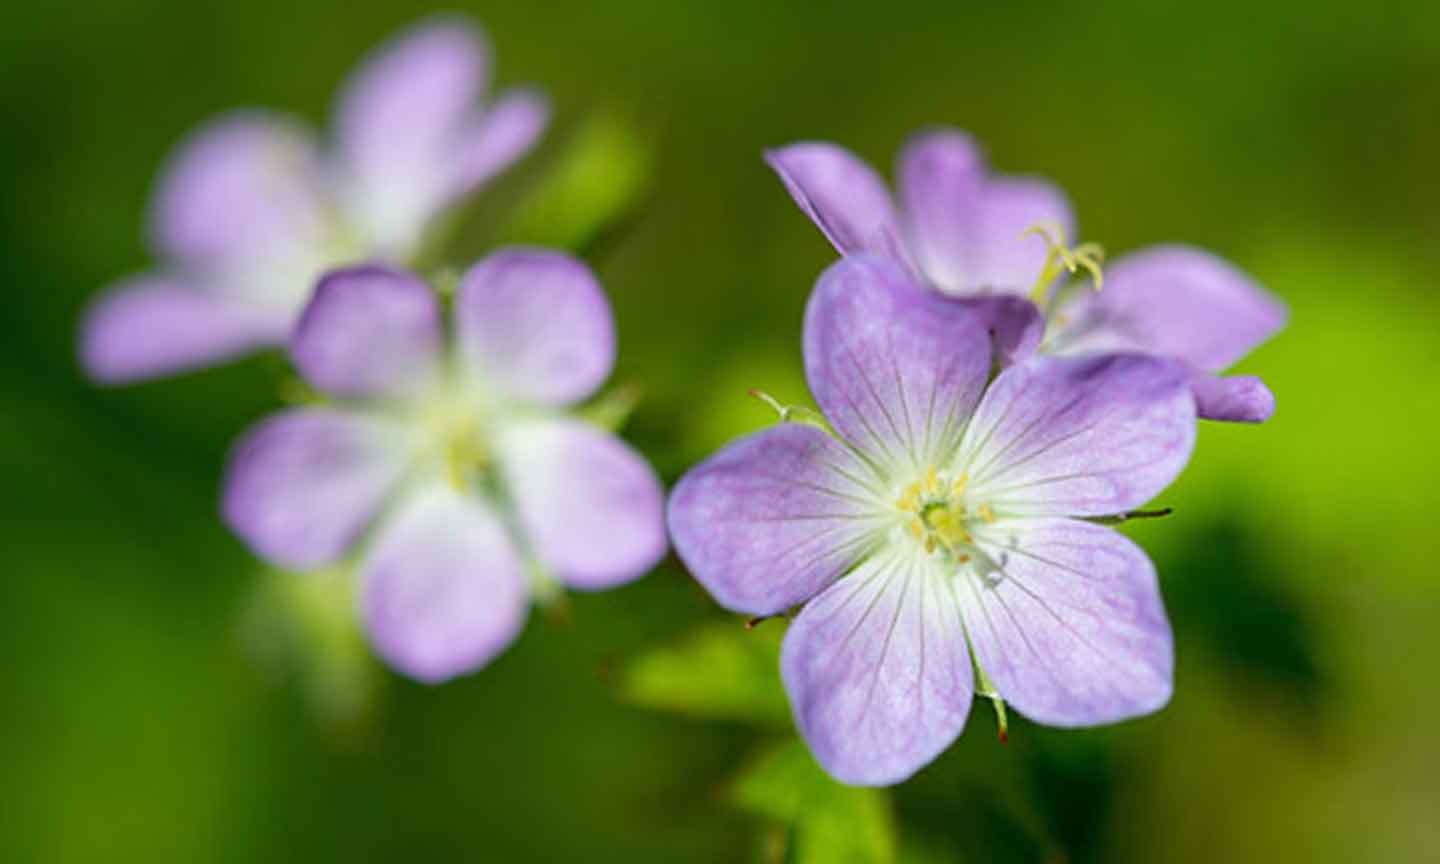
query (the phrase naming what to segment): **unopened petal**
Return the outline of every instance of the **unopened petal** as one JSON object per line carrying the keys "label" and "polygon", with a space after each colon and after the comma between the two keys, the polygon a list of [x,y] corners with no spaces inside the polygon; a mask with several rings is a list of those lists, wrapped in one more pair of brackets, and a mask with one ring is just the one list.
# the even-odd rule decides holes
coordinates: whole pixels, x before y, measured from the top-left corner
{"label": "unopened petal", "polygon": [[1221,377],[1202,372],[1193,375],[1191,379],[1192,392],[1195,398],[1198,414],[1201,418],[1220,421],[1259,423],[1265,422],[1273,415],[1276,405],[1275,397],[1262,380],[1254,376],[1233,376]]}
{"label": "unopened petal", "polygon": [[902,256],[903,240],[891,197],[883,179],[859,158],[844,148],[826,142],[802,142],[769,151],[765,155],[766,161],[777,173],[794,200],[839,251],[846,254],[868,251]]}

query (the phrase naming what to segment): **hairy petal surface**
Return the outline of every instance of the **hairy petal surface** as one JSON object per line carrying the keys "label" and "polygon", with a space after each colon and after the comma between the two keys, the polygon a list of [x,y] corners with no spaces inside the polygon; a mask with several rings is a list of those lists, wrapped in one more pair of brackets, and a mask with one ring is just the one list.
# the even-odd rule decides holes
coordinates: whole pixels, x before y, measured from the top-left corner
{"label": "hairy petal surface", "polygon": [[682,477],[668,500],[668,524],[677,552],[695,578],[728,610],[764,616],[779,613],[812,597],[867,553],[878,541],[884,503],[868,467],[826,432],[804,424],[783,424],[734,441]]}
{"label": "hairy petal surface", "polygon": [[1169,702],[1173,681],[1172,636],[1151,562],[1140,548],[1114,530],[1086,522],[1064,519],[1007,520],[977,529],[976,543],[990,561],[977,572],[966,569],[955,586],[977,661],[1006,701],[1032,720],[1052,726],[1080,726],[1107,723],[1152,712]]}
{"label": "hairy petal surface", "polygon": [[1195,410],[1189,387],[1189,372],[1180,362],[1141,355],[1104,355],[1078,358],[1033,357],[1002,372],[990,386],[969,427],[954,465],[969,476],[970,495],[1006,515],[1101,515],[1118,513],[1145,503],[1174,480],[1189,459],[1195,437]]}
{"label": "hairy petal surface", "polygon": [[647,462],[620,439],[579,420],[566,418],[522,421],[507,424],[497,438],[498,456],[506,487],[514,499],[522,527],[541,562],[563,583],[581,589],[607,588],[638,578],[659,562],[666,550],[662,485]]}
{"label": "hairy petal surface", "polygon": [[407,467],[410,452],[404,428],[390,421],[327,408],[301,408],[275,414],[247,432],[235,446],[226,467],[221,512],[228,526],[259,556],[281,567],[304,570],[332,563],[343,556],[378,512]]}
{"label": "hairy petal surface", "polygon": [[978,315],[964,304],[946,299],[916,284],[896,263],[869,255],[842,259],[824,272],[811,296],[805,315],[803,344],[807,378],[820,407],[837,432],[883,467],[911,470],[930,465],[953,449],[978,400],[990,370],[990,340]]}
{"label": "hairy petal surface", "polygon": [[1258,423],[1264,422],[1272,416],[1276,407],[1275,398],[1263,381],[1254,376],[1234,376],[1220,377],[1202,372],[1193,374],[1191,380],[1192,393],[1195,397],[1198,415],[1205,419],[1224,421]]}
{"label": "hairy petal surface", "polygon": [[201,292],[164,275],[146,275],[128,279],[108,291],[88,309],[80,327],[80,361],[90,379],[107,384],[125,383],[210,365],[260,347],[282,343],[288,329],[288,319]]}
{"label": "hairy petal surface", "polygon": [[150,212],[150,240],[157,251],[199,271],[251,266],[249,259],[275,257],[314,241],[323,227],[314,142],[304,128],[290,119],[255,110],[227,114],[196,131],[179,146],[161,177]]}
{"label": "hairy petal surface", "polygon": [[460,494],[446,485],[438,483],[418,490],[385,525],[361,567],[363,585],[362,608],[367,630],[378,652],[394,667],[417,680],[436,683],[478,669],[507,647],[522,628],[529,604],[524,567],[496,513],[478,497]]}
{"label": "hairy petal surface", "polygon": [[785,636],[781,658],[782,676],[799,729],[822,766],[840,781],[858,785],[889,785],[906,779],[946,749],[962,731],[973,697],[973,673],[962,620],[949,587],[950,579],[932,557],[911,554],[908,550],[889,549],[864,563],[806,605]]}
{"label": "hairy petal surface", "polygon": [[332,272],[321,279],[296,328],[291,345],[293,360],[304,377],[315,387],[332,395],[344,397],[395,396],[419,391],[429,384],[437,370],[443,333],[440,306],[431,288],[414,274],[378,265],[365,265]]}
{"label": "hairy petal surface", "polygon": [[797,204],[840,252],[847,254],[870,251],[903,257],[903,241],[893,203],[884,181],[870,166],[844,148],[826,142],[802,142],[766,152],[765,160],[776,172]]}
{"label": "hairy petal surface", "polygon": [[1055,349],[1065,353],[1108,351],[1138,351],[1178,357],[1198,369],[1216,372],[1229,366],[1284,327],[1288,313],[1282,304],[1229,262],[1202,250],[1181,246],[1157,246],[1124,256],[1106,266],[1104,291],[1078,297],[1064,315],[1073,321],[1058,333]]}
{"label": "hairy petal surface", "polygon": [[551,405],[566,405],[592,394],[608,377],[615,359],[615,332],[609,304],[598,282],[583,262],[565,254],[543,250],[512,248],[489,255],[465,274],[455,303],[457,338],[462,359],[479,378],[514,398]]}

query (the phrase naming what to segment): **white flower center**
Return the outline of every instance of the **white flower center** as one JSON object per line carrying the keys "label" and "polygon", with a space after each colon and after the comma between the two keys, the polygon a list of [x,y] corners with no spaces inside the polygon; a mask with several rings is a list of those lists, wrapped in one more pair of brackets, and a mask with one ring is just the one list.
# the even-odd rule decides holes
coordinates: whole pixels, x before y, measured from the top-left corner
{"label": "white flower center", "polygon": [[924,549],[927,554],[943,554],[962,564],[970,561],[974,553],[974,543],[971,528],[975,522],[993,523],[995,516],[989,503],[973,501],[967,493],[967,476],[963,471],[953,478],[931,467],[922,478],[912,483],[901,491],[894,505],[904,518],[905,529]]}

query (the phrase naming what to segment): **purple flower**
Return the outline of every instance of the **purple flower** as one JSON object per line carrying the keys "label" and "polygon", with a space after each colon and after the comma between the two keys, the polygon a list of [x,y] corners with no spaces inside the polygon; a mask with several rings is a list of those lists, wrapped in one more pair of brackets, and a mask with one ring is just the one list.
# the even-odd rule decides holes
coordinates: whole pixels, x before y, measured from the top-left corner
{"label": "purple flower", "polygon": [[564,408],[594,393],[609,375],[615,355],[613,320],[601,288],[584,264],[560,253],[512,248],[489,256],[463,275],[453,306],[453,343],[448,348],[441,303],[425,282],[403,271],[370,264],[325,275],[299,321],[292,345],[293,360],[308,383],[334,403],[285,411],[257,424],[235,447],[226,470],[222,507],[226,522],[259,556],[285,569],[306,570],[332,565],[358,552],[363,620],[376,648],[393,666],[420,680],[439,681],[479,668],[506,646],[522,626],[537,571],[579,590],[603,589],[635,579],[665,553],[661,486],[647,463],[617,438],[564,413]]}
{"label": "purple flower", "polygon": [[873,786],[902,781],[937,756],[960,734],[976,691],[997,695],[1037,722],[1063,727],[1106,723],[1154,711],[1167,703],[1172,688],[1172,640],[1151,562],[1132,541],[1091,519],[1126,512],[1153,497],[1178,475],[1193,449],[1195,411],[1183,363],[1143,354],[1029,358],[1006,368],[986,387],[992,367],[991,343],[973,307],[924,289],[890,260],[861,254],[833,265],[821,278],[805,312],[804,347],[806,378],[833,433],[800,422],[781,425],[737,440],[685,475],[672,493],[667,519],[676,550],[698,580],[729,610],[769,616],[804,603],[784,639],[781,671],[799,729],[826,770],[844,782]]}
{"label": "purple flower", "polygon": [[[1188,363],[1200,417],[1260,423],[1273,413],[1274,398],[1259,378],[1216,376],[1280,329],[1287,319],[1284,307],[1239,270],[1207,252],[1183,246],[1158,246],[1122,257],[1105,269],[1102,292],[1081,291],[1057,281],[1056,252],[1063,251],[1064,237],[1074,235],[1074,219],[1064,194],[1040,179],[993,175],[972,138],[958,131],[940,130],[915,136],[901,153],[897,175],[900,207],[896,207],[882,179],[856,156],[832,143],[798,143],[767,153],[767,159],[801,207],[842,254],[874,252],[902,262],[917,277],[947,295],[970,298],[997,336],[998,348],[1008,355],[1022,355],[1037,347],[1050,354],[1073,355],[1112,351],[1132,351],[1176,357]],[[1044,306],[1044,322],[1017,308],[1028,294]],[[1053,236],[1026,232],[1044,226]]]}
{"label": "purple flower", "polygon": [[531,89],[514,89],[483,105],[490,53],[481,33],[464,21],[446,18],[426,22],[381,47],[354,73],[337,102],[335,142],[322,149],[301,122],[263,111],[231,112],[197,131],[179,147],[159,181],[149,215],[148,241],[160,263],[155,271],[120,281],[91,306],[81,327],[80,354],[87,373],[98,382],[123,383],[208,365],[286,340],[320,273],[337,266],[367,260],[409,262],[436,216],[531,149],[548,121],[545,99]]}

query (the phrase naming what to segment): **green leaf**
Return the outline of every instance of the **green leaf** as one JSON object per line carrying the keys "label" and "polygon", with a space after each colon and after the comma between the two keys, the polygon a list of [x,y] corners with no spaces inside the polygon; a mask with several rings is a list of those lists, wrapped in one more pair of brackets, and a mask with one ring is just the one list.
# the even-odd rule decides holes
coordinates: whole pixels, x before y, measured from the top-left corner
{"label": "green leaf", "polygon": [[784,628],[781,622],[762,623],[748,630],[738,618],[705,624],[680,642],[637,657],[624,671],[620,683],[621,697],[637,705],[699,717],[726,719],[788,728],[792,721],[779,676],[779,644]]}
{"label": "green leaf", "polygon": [[897,838],[887,790],[846,786],[825,775],[801,740],[793,738],[759,756],[747,766],[733,786],[730,799],[742,809],[785,827],[788,840],[785,859],[800,864],[828,864],[832,862],[861,862],[872,864],[896,861]]}
{"label": "green leaf", "polygon": [[596,243],[603,233],[622,223],[634,210],[648,189],[653,166],[652,147],[632,126],[613,113],[594,113],[573,133],[565,149],[502,232],[503,241],[554,246],[583,252]]}

